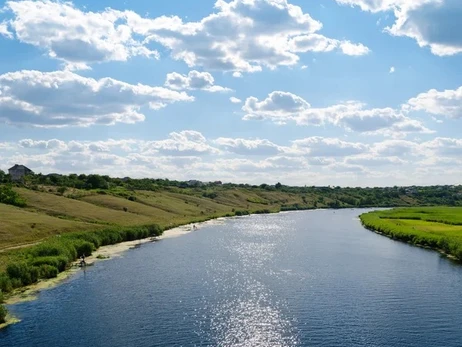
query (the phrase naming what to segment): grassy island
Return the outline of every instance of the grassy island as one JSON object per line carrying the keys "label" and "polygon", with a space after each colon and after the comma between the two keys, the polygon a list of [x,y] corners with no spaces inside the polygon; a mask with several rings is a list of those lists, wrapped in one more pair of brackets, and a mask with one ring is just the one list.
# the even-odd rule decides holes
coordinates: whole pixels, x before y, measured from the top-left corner
{"label": "grassy island", "polygon": [[385,235],[391,238],[417,245],[432,248],[462,261],[462,207],[419,207],[417,208],[398,208],[390,210],[377,211],[366,213],[360,216],[362,223],[367,228]]}

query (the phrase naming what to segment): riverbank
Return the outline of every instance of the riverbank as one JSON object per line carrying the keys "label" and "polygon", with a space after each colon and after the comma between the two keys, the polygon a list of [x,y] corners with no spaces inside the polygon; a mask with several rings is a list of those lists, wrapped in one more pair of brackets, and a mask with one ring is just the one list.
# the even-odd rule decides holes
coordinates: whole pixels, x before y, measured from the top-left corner
{"label": "riverbank", "polygon": [[462,208],[450,207],[422,207],[420,208],[402,208],[383,211],[374,211],[360,215],[361,222],[365,228],[381,235],[419,247],[433,250],[452,260],[462,262]]}

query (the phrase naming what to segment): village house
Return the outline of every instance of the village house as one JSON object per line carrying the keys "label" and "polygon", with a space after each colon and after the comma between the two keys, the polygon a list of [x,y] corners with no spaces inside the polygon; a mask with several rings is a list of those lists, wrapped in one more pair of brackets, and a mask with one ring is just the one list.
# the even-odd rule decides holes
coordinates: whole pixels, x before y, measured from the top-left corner
{"label": "village house", "polygon": [[16,164],[8,170],[10,176],[12,181],[21,181],[26,175],[33,174],[33,171],[23,165],[20,165]]}

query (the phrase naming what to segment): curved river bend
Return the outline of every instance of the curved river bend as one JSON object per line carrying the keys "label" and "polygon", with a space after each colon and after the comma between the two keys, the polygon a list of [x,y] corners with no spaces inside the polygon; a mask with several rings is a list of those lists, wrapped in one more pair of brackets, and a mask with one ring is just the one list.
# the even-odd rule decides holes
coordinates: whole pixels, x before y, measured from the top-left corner
{"label": "curved river bend", "polygon": [[436,253],[397,242],[363,229],[357,217],[363,210],[317,211],[252,216],[228,220],[223,224],[208,226],[181,237],[162,240],[125,253],[123,257],[100,263],[78,274],[61,286],[42,292],[38,300],[11,306],[10,310],[24,321],[0,332],[0,346],[111,346],[224,346],[355,346],[412,347],[462,346],[462,267],[453,264]]}

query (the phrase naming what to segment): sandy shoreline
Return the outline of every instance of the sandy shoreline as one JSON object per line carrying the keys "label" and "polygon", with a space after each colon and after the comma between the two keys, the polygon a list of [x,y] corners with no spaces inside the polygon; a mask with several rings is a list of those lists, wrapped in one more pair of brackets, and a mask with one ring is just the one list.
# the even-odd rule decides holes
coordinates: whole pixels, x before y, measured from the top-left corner
{"label": "sandy shoreline", "polygon": [[[108,260],[120,256],[125,252],[131,249],[139,247],[144,244],[155,242],[165,239],[174,238],[199,230],[203,227],[213,225],[219,225],[224,224],[225,220],[231,217],[222,217],[199,223],[192,223],[167,230],[159,237],[151,237],[139,240],[129,241],[107,246],[103,246],[94,251],[92,255],[86,258],[86,262],[91,266],[98,262]],[[31,285],[17,289],[7,296],[5,300],[5,305],[13,305],[22,302],[31,301],[36,299],[38,294],[43,290],[52,288],[62,283],[74,274],[81,270],[78,260],[72,263],[71,268],[58,274],[56,278],[41,280]],[[0,325],[0,328],[19,321],[11,316],[6,324]],[[195,224],[196,229],[192,228]]]}

